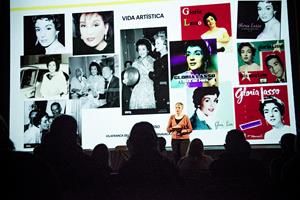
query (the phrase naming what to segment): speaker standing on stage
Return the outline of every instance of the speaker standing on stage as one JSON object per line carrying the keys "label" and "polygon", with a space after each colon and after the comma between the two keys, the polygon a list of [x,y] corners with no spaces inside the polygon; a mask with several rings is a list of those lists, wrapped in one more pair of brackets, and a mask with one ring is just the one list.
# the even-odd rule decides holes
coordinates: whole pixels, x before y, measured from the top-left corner
{"label": "speaker standing on stage", "polygon": [[187,149],[190,142],[189,137],[189,135],[192,131],[192,126],[188,116],[184,114],[183,113],[183,103],[179,102],[178,101],[175,105],[175,107],[176,113],[170,116],[167,127],[167,131],[172,134],[172,140],[171,142],[174,159],[175,163],[177,163],[180,158],[186,154]]}

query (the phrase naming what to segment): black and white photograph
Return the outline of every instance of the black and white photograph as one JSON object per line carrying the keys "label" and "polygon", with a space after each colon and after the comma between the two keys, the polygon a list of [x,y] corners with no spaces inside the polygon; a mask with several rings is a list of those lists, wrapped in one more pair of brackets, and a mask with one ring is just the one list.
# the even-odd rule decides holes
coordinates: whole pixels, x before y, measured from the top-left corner
{"label": "black and white photograph", "polygon": [[94,12],[80,13],[73,13],[73,54],[76,55],[95,54],[99,54],[114,53],[114,15],[113,11],[104,11],[98,12]]}
{"label": "black and white photograph", "polygon": [[65,42],[65,27],[64,14],[51,14],[47,15],[24,16],[24,55],[29,55],[50,54],[55,54],[66,53]]}
{"label": "black and white photograph", "polygon": [[23,98],[31,98],[54,99],[68,99],[69,97],[68,91],[69,79],[69,66],[68,61],[69,55],[65,54],[60,54],[56,55],[39,55],[25,56],[21,56],[20,81],[21,84],[20,87]]}
{"label": "black and white photograph", "polygon": [[281,0],[263,1],[247,1],[239,0],[238,3],[238,13],[237,36],[238,39],[249,39],[270,40],[277,40],[281,38]]}
{"label": "black and white photograph", "polygon": [[121,75],[122,83],[122,115],[141,114],[170,113],[169,92],[168,48],[167,31],[167,27],[156,27],[154,28],[133,29],[121,30],[121,44],[122,54],[121,65],[122,71]]}
{"label": "black and white photograph", "polygon": [[33,148],[40,144],[43,137],[50,131],[50,127],[54,119],[59,116],[63,114],[67,114],[73,116],[76,120],[78,124],[78,129],[77,133],[79,137],[78,136],[78,140],[79,144],[81,140],[81,125],[79,104],[73,100],[50,100],[46,101],[25,101],[24,104],[24,148]]}
{"label": "black and white photograph", "polygon": [[104,55],[100,56],[90,56],[70,57],[70,99],[80,99],[82,109],[97,108],[103,108],[120,107],[120,89],[118,58],[116,55]]}

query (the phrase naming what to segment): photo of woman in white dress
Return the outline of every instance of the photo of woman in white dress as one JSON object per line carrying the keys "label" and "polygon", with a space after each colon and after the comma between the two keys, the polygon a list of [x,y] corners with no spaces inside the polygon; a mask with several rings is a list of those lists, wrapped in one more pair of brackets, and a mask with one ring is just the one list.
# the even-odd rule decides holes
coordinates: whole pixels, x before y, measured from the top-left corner
{"label": "photo of woman in white dress", "polygon": [[153,72],[154,70],[154,58],[150,56],[151,54],[152,48],[151,43],[148,39],[144,38],[143,39],[139,39],[136,43],[136,50],[138,53],[138,58],[133,62],[132,67],[138,69],[139,73],[139,80],[137,84],[133,88],[131,96],[129,105],[129,109],[155,109],[156,107],[155,99],[154,94],[154,87],[153,82],[154,81],[149,78],[149,72]]}

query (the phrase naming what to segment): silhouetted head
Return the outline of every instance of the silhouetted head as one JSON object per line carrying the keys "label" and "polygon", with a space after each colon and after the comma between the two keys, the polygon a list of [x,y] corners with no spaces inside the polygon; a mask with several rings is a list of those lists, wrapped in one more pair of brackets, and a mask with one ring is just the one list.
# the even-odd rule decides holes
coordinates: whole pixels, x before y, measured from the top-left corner
{"label": "silhouetted head", "polygon": [[248,141],[246,141],[245,135],[243,131],[237,129],[233,129],[229,131],[228,131],[225,139],[225,143],[224,145],[226,152],[234,154],[239,154],[243,156],[248,156],[250,153],[251,147]]}
{"label": "silhouetted head", "polygon": [[108,148],[105,144],[101,143],[102,144],[97,144],[94,148],[92,152],[91,157],[96,161],[100,162],[102,164],[106,164],[108,165],[109,156],[109,152]]}
{"label": "silhouetted head", "polygon": [[188,156],[197,157],[199,157],[203,155],[204,149],[203,143],[201,139],[195,138],[197,139],[193,139],[189,146],[188,152]]}
{"label": "silhouetted head", "polygon": [[295,147],[296,139],[296,135],[291,133],[285,133],[287,134],[282,135],[280,142],[281,149],[283,153],[291,154],[295,153]]}
{"label": "silhouetted head", "polygon": [[0,114],[0,154],[10,152],[14,150],[14,145],[12,141],[10,140],[9,135],[9,131],[8,126],[6,122],[2,116]]}
{"label": "silhouetted head", "polygon": [[148,122],[143,121],[138,123],[137,123],[133,126],[131,130],[130,135],[127,141],[127,146],[130,154],[132,155],[149,153],[157,151],[157,137],[156,133],[152,124]]}
{"label": "silhouetted head", "polygon": [[166,150],[166,139],[163,137],[158,137],[158,150],[160,151],[162,151]]}
{"label": "silhouetted head", "polygon": [[64,114],[57,116],[53,121],[50,128],[50,133],[49,135],[59,141],[56,141],[60,143],[77,144],[77,124],[76,120],[72,116]]}

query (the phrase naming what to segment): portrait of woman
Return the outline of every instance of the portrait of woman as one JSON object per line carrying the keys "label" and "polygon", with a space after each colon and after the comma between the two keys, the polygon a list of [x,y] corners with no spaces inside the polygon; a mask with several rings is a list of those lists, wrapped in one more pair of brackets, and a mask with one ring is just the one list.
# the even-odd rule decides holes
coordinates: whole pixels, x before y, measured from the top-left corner
{"label": "portrait of woman", "polygon": [[277,8],[274,6],[278,4],[275,3],[281,3],[279,2],[265,0],[261,1],[259,1],[257,5],[258,18],[264,23],[264,27],[257,37],[257,39],[280,39],[280,22],[276,17],[279,8]]}
{"label": "portrait of woman", "polygon": [[93,12],[73,14],[73,45],[73,54],[76,55],[89,54],[110,53],[114,53],[113,17],[113,11],[106,11],[104,12]]}
{"label": "portrait of woman", "polygon": [[[30,27],[33,27],[34,32],[36,37],[32,38],[29,34],[33,34],[33,31],[28,31],[28,33],[24,33],[25,40],[24,43],[24,55],[50,54],[54,54],[65,53],[66,51],[64,44],[64,15],[39,15],[37,16],[31,16],[31,22]],[[24,22],[27,27],[28,23],[29,18],[25,18],[28,19]]]}
{"label": "portrait of woman", "polygon": [[153,72],[154,70],[154,63],[155,59],[151,56],[152,48],[151,43],[148,39],[144,38],[140,39],[136,42],[136,50],[138,53],[138,58],[133,61],[132,67],[136,68],[138,70],[140,77],[138,83],[134,86],[130,99],[129,105],[129,109],[155,109],[156,105],[154,93],[154,85],[153,81],[149,77],[149,72]]}
{"label": "portrait of woman", "polygon": [[220,94],[218,87],[199,87],[194,90],[193,95],[193,101],[195,109],[194,113],[190,119],[193,129],[194,130],[202,130],[215,129],[215,121],[214,114],[216,111],[218,103],[218,99]]}
{"label": "portrait of woman", "polygon": [[243,65],[239,66],[239,72],[257,71],[260,71],[261,69],[261,68],[258,64],[254,62],[254,58],[256,53],[256,49],[253,44],[252,44],[248,42],[242,42],[244,43],[240,43],[238,47],[238,52],[241,59],[243,63]]}
{"label": "portrait of woman", "polygon": [[207,12],[203,17],[203,21],[204,25],[208,27],[208,30],[204,33],[201,36],[202,39],[216,39],[217,41],[217,47],[220,52],[223,52],[228,50],[229,49],[228,45],[230,40],[230,37],[226,29],[227,28],[219,27],[217,25],[217,18],[215,14],[211,12]]}
{"label": "portrait of woman", "polygon": [[184,106],[182,102],[177,102],[175,105],[175,114],[172,114],[169,118],[167,126],[167,132],[171,134],[172,134],[172,138],[171,143],[173,154],[174,162],[177,163],[181,157],[185,155],[188,148],[190,142],[189,137],[189,135],[192,131],[192,125],[190,121],[188,116],[183,113],[183,108]]}
{"label": "portrait of woman", "polygon": [[44,74],[42,80],[40,89],[40,93],[42,98],[60,98],[67,97],[68,93],[68,82],[66,77],[64,73],[60,68],[60,63],[53,57],[49,57],[46,64],[49,71]]}
{"label": "portrait of woman", "polygon": [[289,131],[290,126],[286,125],[284,121],[285,108],[285,104],[278,98],[274,96],[267,96],[260,102],[259,107],[259,111],[269,125],[271,125],[271,130],[267,131],[265,134],[264,139],[271,139],[276,141],[280,141],[281,136]]}
{"label": "portrait of woman", "polygon": [[[173,76],[171,82],[171,86],[172,88],[176,88],[184,86],[183,82],[184,83],[185,83],[190,87],[196,87],[192,85],[203,86],[210,86],[217,85],[217,73],[215,73],[211,70],[208,69],[210,61],[210,51],[207,45],[209,45],[202,39],[198,40],[191,40],[185,41],[184,47],[187,70],[181,73],[177,74]],[[212,72],[214,76],[210,77],[198,78],[194,79],[188,77],[195,77],[195,75],[211,73]]]}
{"label": "portrait of woman", "polygon": [[70,83],[70,97],[73,99],[77,99],[85,95],[87,91],[87,80],[84,75],[83,72],[82,68],[78,67],[75,70],[75,76],[72,77]]}
{"label": "portrait of woman", "polygon": [[81,98],[82,108],[97,108],[106,104],[105,95],[104,96],[105,90],[105,80],[102,75],[100,75],[102,68],[101,64],[95,61],[92,61],[89,66],[90,75],[87,79],[86,84],[86,89],[84,89],[84,92],[85,96]]}

